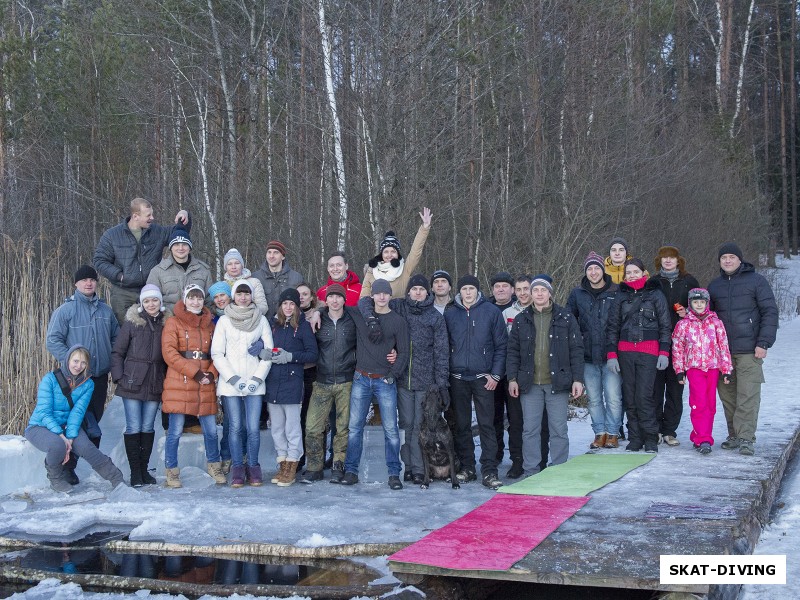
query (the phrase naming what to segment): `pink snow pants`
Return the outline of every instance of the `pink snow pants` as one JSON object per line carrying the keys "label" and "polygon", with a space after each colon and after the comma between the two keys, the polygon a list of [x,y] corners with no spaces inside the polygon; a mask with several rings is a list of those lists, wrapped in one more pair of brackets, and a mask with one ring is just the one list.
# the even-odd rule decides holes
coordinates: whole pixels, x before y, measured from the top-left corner
{"label": "pink snow pants", "polygon": [[699,445],[704,442],[709,442],[712,446],[714,442],[712,435],[713,424],[716,411],[716,390],[720,372],[717,368],[706,372],[699,369],[689,369],[686,374],[689,386],[689,393],[690,417],[693,428],[689,438],[694,444]]}

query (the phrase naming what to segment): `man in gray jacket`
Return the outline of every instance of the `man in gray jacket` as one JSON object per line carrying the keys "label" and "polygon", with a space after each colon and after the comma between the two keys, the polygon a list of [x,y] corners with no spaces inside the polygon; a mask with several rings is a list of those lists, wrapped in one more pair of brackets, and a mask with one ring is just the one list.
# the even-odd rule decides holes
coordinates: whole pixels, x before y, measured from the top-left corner
{"label": "man in gray jacket", "polygon": [[253,273],[253,277],[257,278],[262,284],[268,304],[268,312],[266,316],[269,323],[277,312],[278,298],[283,291],[289,288],[295,288],[305,280],[302,275],[290,268],[286,259],[287,250],[285,245],[279,241],[273,240],[267,244],[265,261],[257,271]]}
{"label": "man in gray jacket", "polygon": [[147,284],[155,285],[160,289],[163,296],[163,304],[166,309],[172,311],[175,305],[181,299],[185,287],[190,284],[194,284],[200,287],[206,293],[205,304],[210,307],[214,302],[207,293],[213,282],[209,265],[191,255],[192,244],[188,231],[176,226],[169,242],[169,254],[152,269],[147,279]]}
{"label": "man in gray jacket", "polygon": [[[90,373],[94,385],[94,389],[87,412],[87,434],[94,444],[99,447],[101,432],[97,424],[103,416],[108,388],[108,376],[111,366],[111,356],[113,345],[119,330],[119,324],[111,309],[96,293],[98,275],[95,269],[88,265],[82,265],[76,272],[74,278],[75,293],[53,312],[48,325],[46,336],[46,348],[60,364],[64,364],[68,357],[68,350],[78,343],[90,352]],[[74,473],[76,458],[65,466],[65,475],[70,483],[77,484],[78,480]]]}
{"label": "man in gray jacket", "polygon": [[[130,306],[137,302],[141,289],[146,283],[151,270],[161,260],[163,251],[173,234],[173,226],[163,226],[154,222],[153,210],[150,202],[142,198],[134,198],[130,204],[131,215],[120,223],[104,232],[95,251],[93,262],[98,272],[111,282],[111,307],[119,323],[124,322],[125,313]],[[175,222],[188,231],[191,231],[191,220],[187,210],[180,210],[175,217]]]}

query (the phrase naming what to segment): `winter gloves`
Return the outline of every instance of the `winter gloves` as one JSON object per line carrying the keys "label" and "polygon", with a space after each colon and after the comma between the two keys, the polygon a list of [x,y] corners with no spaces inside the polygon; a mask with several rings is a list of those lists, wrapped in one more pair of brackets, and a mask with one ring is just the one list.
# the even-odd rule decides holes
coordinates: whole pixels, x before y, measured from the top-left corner
{"label": "winter gloves", "polygon": [[250,394],[254,394],[260,385],[263,384],[263,380],[257,377],[252,377],[246,381],[235,375],[227,380],[227,383],[234,387],[239,392],[246,392]]}
{"label": "winter gloves", "polygon": [[275,364],[286,364],[292,361],[292,353],[280,348],[272,357],[272,362]]}
{"label": "winter gloves", "polygon": [[620,374],[620,367],[619,362],[617,358],[609,358],[606,365],[608,370],[613,373]]}
{"label": "winter gloves", "polygon": [[255,357],[260,357],[260,353],[264,350],[265,346],[263,340],[259,338],[251,344],[251,345],[248,349],[248,354]]}
{"label": "winter gloves", "polygon": [[663,371],[668,367],[669,361],[668,356],[664,355],[659,355],[657,361],[656,366],[657,370]]}

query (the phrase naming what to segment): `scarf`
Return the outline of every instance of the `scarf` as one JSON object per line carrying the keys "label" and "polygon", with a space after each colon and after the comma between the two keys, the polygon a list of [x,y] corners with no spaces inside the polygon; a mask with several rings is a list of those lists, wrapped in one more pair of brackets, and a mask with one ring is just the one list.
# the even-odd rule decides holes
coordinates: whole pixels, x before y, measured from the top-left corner
{"label": "scarf", "polygon": [[261,318],[261,312],[257,309],[256,305],[252,303],[246,307],[241,307],[232,303],[228,304],[224,309],[224,313],[230,320],[234,328],[242,331],[251,332],[255,330]]}
{"label": "scarf", "polygon": [[672,271],[667,271],[661,267],[660,271],[660,275],[665,278],[671,281],[675,280],[679,277],[680,271],[676,269]]}
{"label": "scarf", "polygon": [[643,289],[648,279],[644,276],[636,280],[627,282],[626,284],[635,290],[639,290]]}
{"label": "scarf", "polygon": [[395,281],[402,274],[404,267],[404,259],[400,259],[398,267],[393,267],[390,262],[380,262],[377,266],[373,268],[373,275],[375,279],[383,279],[390,282]]}

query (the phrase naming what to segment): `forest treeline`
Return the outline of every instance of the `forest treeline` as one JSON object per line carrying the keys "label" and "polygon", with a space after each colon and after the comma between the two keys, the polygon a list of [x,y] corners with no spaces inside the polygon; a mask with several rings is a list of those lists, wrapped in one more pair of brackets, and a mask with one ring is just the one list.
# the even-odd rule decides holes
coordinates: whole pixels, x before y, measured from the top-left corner
{"label": "forest treeline", "polygon": [[[251,270],[260,266],[268,239],[284,241],[290,264],[316,286],[325,281],[325,256],[341,247],[356,272],[373,255],[385,230],[393,229],[408,250],[419,223],[418,210],[429,205],[435,217],[419,270],[477,274],[485,283],[496,270],[552,273],[558,298],[578,282],[583,257],[592,248],[605,255],[610,237],[621,234],[648,266],[662,242],[679,245],[692,273],[705,284],[716,271],[716,247],[725,240],[738,240],[750,260],[771,246],[797,253],[797,0],[461,0],[138,0],[0,0],[0,234],[5,236],[0,259],[5,288],[16,284],[19,265],[48,292],[47,310],[70,290],[70,274],[91,256],[101,233],[127,215],[129,201],[138,195],[151,200],[161,223],[171,220],[180,207],[193,213],[193,252],[218,271],[226,248],[238,247]],[[30,303],[9,289],[3,309],[3,348],[13,355],[14,322],[23,316],[35,319],[35,329],[18,328],[20,341],[42,326],[48,315],[29,315]]]}

